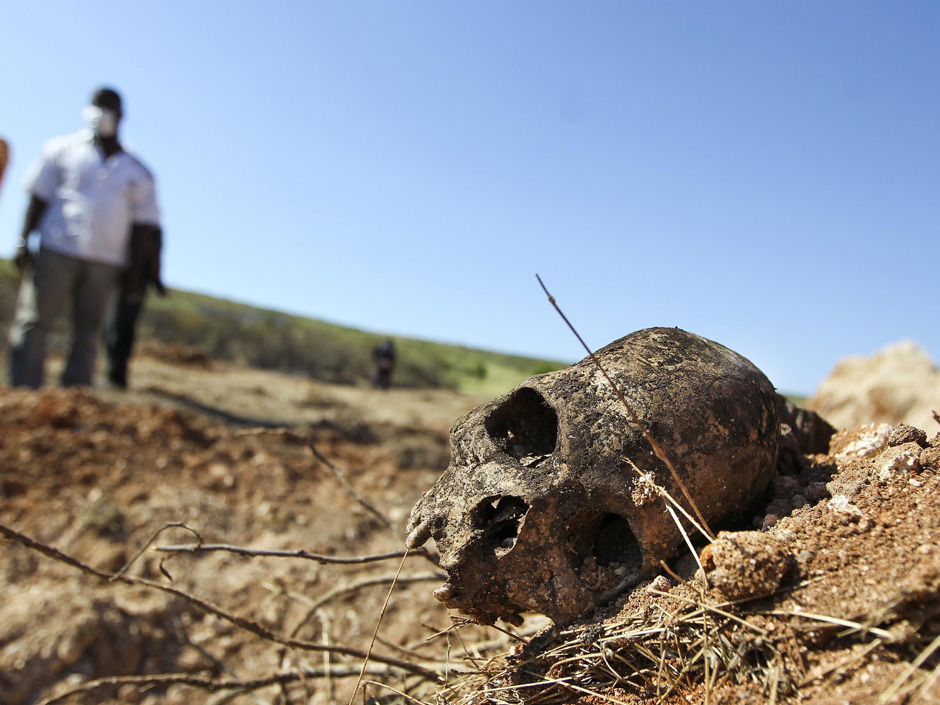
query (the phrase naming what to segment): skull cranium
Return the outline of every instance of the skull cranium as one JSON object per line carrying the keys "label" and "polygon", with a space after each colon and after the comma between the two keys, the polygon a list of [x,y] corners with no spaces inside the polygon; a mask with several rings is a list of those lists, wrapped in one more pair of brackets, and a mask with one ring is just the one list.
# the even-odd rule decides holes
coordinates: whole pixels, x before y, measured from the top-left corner
{"label": "skull cranium", "polygon": [[[412,509],[407,545],[416,548],[433,536],[449,579],[434,596],[485,624],[500,618],[518,623],[522,611],[539,611],[559,623],[569,623],[588,608],[608,600],[612,594],[659,571],[661,561],[670,558],[683,538],[660,498],[636,471],[642,472],[681,501],[682,493],[596,365],[588,358],[566,369],[532,377],[513,391],[470,412],[455,423],[451,432],[452,460],[446,472]],[[777,450],[777,396],[769,380],[745,358],[718,344],[678,329],[658,328],[635,332],[601,349],[596,356],[654,438],[662,446],[705,519],[716,526],[742,516],[766,488],[772,476]]]}

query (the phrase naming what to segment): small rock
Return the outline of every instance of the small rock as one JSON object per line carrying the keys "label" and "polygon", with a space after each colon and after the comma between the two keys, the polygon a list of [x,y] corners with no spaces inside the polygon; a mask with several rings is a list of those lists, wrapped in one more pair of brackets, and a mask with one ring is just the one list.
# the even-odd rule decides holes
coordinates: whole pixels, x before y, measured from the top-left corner
{"label": "small rock", "polygon": [[773,514],[779,517],[789,514],[793,507],[789,499],[777,498],[769,503],[766,508],[766,514]]}
{"label": "small rock", "polygon": [[761,526],[762,530],[766,531],[776,525],[780,518],[777,514],[767,514],[763,519]]}
{"label": "small rock", "polygon": [[878,473],[878,480],[887,481],[897,474],[906,474],[920,472],[922,468],[919,460],[922,450],[915,442],[900,445],[884,452],[879,460]]}
{"label": "small rock", "polygon": [[770,595],[778,589],[790,567],[793,559],[781,543],[772,536],[761,532],[721,532],[716,540],[703,553],[703,564],[706,568],[710,584],[726,598],[732,600]]}
{"label": "small rock", "polygon": [[862,512],[858,507],[850,503],[847,497],[841,494],[837,494],[827,504],[828,508],[838,513],[861,516]]}
{"label": "small rock", "polygon": [[666,576],[660,575],[653,579],[646,587],[647,591],[668,592],[672,587],[672,583]]}
{"label": "small rock", "polygon": [[804,565],[810,563],[815,557],[815,552],[807,549],[803,549],[797,554],[796,559],[799,564]]}
{"label": "small rock", "polygon": [[232,489],[235,485],[235,478],[227,466],[221,463],[212,463],[208,469],[208,473],[210,480],[209,485],[212,489],[223,490]]}
{"label": "small rock", "polygon": [[919,461],[922,467],[929,468],[936,470],[940,470],[940,447],[930,447],[923,450],[922,451],[919,457]]}
{"label": "small rock", "polygon": [[830,494],[825,482],[812,482],[806,487],[805,494],[806,498],[811,502],[817,502],[829,498]]}
{"label": "small rock", "polygon": [[893,428],[888,424],[868,424],[857,428],[841,431],[832,438],[830,445],[830,454],[839,457],[845,457],[853,455],[860,457],[865,457],[876,454],[886,447]]}
{"label": "small rock", "polygon": [[898,446],[907,443],[914,442],[923,447],[927,447],[927,436],[926,432],[911,425],[902,423],[893,429],[888,438],[887,444],[889,447]]}
{"label": "small rock", "polygon": [[801,486],[799,481],[796,477],[785,475],[779,475],[773,480],[774,494],[778,497],[788,498],[801,491]]}

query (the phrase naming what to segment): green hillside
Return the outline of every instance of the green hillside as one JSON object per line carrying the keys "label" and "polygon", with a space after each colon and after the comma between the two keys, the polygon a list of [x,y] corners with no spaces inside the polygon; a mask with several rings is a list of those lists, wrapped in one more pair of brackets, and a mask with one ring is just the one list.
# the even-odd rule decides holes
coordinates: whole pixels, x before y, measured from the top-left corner
{"label": "green hillside", "polygon": [[[173,290],[167,298],[150,295],[139,328],[141,343],[151,340],[195,347],[213,357],[260,368],[278,370],[332,382],[354,384],[368,380],[372,367],[371,350],[384,336],[311,319],[185,291]],[[566,363],[515,356],[420,340],[395,337],[398,359],[394,380],[396,386],[449,388],[486,396],[502,394],[531,375],[564,367]],[[18,276],[10,260],[0,260],[0,319],[5,334],[13,313]],[[63,348],[68,337],[64,318],[51,344],[53,348]]]}

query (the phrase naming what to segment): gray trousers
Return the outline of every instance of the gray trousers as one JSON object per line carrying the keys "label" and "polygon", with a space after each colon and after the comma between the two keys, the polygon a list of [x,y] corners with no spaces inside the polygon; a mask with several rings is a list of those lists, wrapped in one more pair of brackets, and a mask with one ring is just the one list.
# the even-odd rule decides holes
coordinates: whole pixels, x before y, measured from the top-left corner
{"label": "gray trousers", "polygon": [[54,321],[71,302],[72,338],[68,360],[61,379],[62,386],[92,386],[98,346],[105,316],[122,267],[79,259],[42,248],[30,269],[23,276],[18,294],[15,319],[10,331],[10,385],[37,388],[43,385],[46,350],[46,339]]}

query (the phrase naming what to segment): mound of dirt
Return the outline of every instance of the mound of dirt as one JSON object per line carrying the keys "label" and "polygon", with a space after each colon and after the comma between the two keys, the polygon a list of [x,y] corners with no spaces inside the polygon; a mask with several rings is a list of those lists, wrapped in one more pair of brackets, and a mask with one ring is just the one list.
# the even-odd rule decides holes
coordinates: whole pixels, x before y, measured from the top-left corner
{"label": "mound of dirt", "polygon": [[692,561],[679,561],[671,579],[663,575],[631,592],[620,603],[564,631],[551,628],[509,658],[498,673],[474,683],[472,702],[691,703],[868,703],[885,705],[940,703],[940,465],[940,434],[928,443],[925,434],[902,428],[872,426],[841,433],[833,440],[833,453],[807,458],[808,472],[828,468],[827,497],[795,509],[766,531],[723,532],[701,552],[701,569]]}
{"label": "mound of dirt", "polygon": [[912,341],[907,340],[885,348],[871,357],[855,356],[841,361],[819,388],[807,407],[816,411],[838,428],[850,428],[867,423],[909,424],[923,429],[936,428],[933,413],[940,412],[940,370],[927,353]]}

